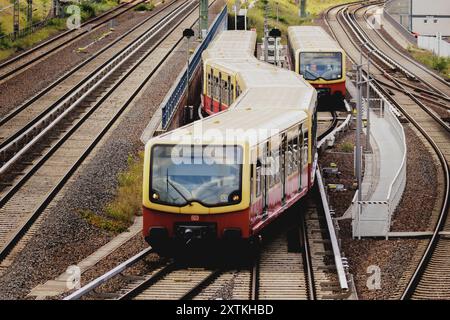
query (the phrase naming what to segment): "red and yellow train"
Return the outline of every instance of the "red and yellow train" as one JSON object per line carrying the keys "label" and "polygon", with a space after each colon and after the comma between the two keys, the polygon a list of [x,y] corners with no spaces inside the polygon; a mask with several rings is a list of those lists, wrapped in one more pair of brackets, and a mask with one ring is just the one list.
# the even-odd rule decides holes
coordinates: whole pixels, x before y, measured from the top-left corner
{"label": "red and yellow train", "polygon": [[315,87],[318,92],[319,100],[323,101],[329,107],[337,103],[342,103],[346,94],[346,76],[345,72],[346,68],[346,56],[344,51],[339,45],[323,28],[316,26],[292,26],[288,28],[288,42],[289,56],[292,68],[295,72],[300,74]]}
{"label": "red and yellow train", "polygon": [[[239,91],[231,91],[229,100],[218,100],[228,105],[221,111],[214,106],[207,110],[218,113],[151,139],[146,145],[145,152],[143,187],[143,234],[146,240],[155,250],[168,254],[191,242],[210,243],[233,241],[248,241],[259,235],[271,222],[297,201],[308,193],[314,181],[316,145],[316,110],[317,94],[313,87],[295,72],[281,69],[257,60],[250,49],[256,44],[256,33],[252,31],[224,31],[218,35],[204,55],[209,74],[228,83],[226,88],[236,90],[239,84]],[[228,51],[231,42],[240,43],[243,38],[248,42],[243,50],[235,55],[238,48]]]}

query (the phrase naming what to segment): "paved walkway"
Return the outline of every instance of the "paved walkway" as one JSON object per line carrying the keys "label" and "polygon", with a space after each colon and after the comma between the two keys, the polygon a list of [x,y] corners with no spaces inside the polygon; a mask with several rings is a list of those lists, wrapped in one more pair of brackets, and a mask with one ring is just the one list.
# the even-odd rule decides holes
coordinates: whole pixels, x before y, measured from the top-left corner
{"label": "paved walkway", "polygon": [[[362,187],[363,201],[370,201],[371,203],[363,206],[359,224],[355,226],[354,231],[362,237],[369,236],[385,236],[389,230],[389,213],[387,209],[387,204],[384,203],[387,199],[389,188],[397,173],[402,163],[404,152],[400,139],[396,138],[398,135],[393,126],[388,120],[371,110],[370,114],[371,128],[371,143],[373,154],[365,154],[365,174],[362,183]],[[348,83],[347,86],[352,96],[356,97],[356,91],[353,83]],[[356,206],[351,206],[344,216],[349,219],[352,215],[352,210],[357,210]]]}

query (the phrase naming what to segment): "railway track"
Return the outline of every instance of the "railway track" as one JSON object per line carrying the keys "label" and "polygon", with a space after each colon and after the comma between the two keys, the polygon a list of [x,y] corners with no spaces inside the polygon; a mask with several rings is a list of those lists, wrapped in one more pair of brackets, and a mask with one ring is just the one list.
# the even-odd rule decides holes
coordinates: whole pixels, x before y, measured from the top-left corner
{"label": "railway track", "polygon": [[[442,168],[444,184],[438,188],[442,188],[441,207],[440,214],[433,229],[433,234],[420,261],[413,271],[405,290],[402,295],[401,299],[440,298],[450,299],[450,280],[447,275],[448,267],[450,263],[448,247],[448,237],[449,225],[448,216],[450,189],[449,163],[450,157],[450,131],[447,123],[428,106],[423,103],[412,90],[419,91],[435,92],[431,95],[440,95],[447,102],[450,85],[409,58],[393,49],[380,35],[371,29],[364,27],[361,19],[367,19],[367,9],[373,5],[383,3],[379,1],[368,3],[358,3],[336,6],[327,10],[325,18],[334,36],[347,52],[348,56],[354,63],[359,61],[359,48],[363,43],[368,43],[379,52],[383,52],[385,57],[403,66],[408,73],[412,74],[414,78],[422,84],[422,89],[410,83],[403,77],[393,73],[378,59],[371,70],[371,74],[375,85],[401,112],[410,123],[420,131],[434,149]],[[365,49],[363,63],[366,63],[367,51]]]}
{"label": "railway track", "polygon": [[[146,249],[83,287],[65,298],[66,300],[81,299],[114,299],[155,300],[162,299],[197,300],[221,298],[240,299],[262,300],[285,299],[305,300],[310,299],[346,299],[349,292],[341,288],[333,261],[334,253],[330,246],[330,238],[324,216],[320,211],[320,203],[317,199],[308,205],[305,218],[299,225],[286,232],[282,232],[272,238],[262,247],[253,267],[246,267],[244,263],[237,269],[232,266],[185,266],[173,261],[168,261],[161,266],[141,275],[130,275],[128,270],[152,252],[151,248]],[[118,277],[126,284],[112,292],[100,286]],[[231,284],[231,292],[223,292]]]}
{"label": "railway track", "polygon": [[[4,165],[15,156],[22,153],[23,157],[17,158],[9,168],[3,172],[2,180],[3,188],[0,203],[0,272],[8,267],[39,226],[34,223],[58,192],[115,122],[182,40],[181,35],[182,29],[193,26],[197,19],[193,15],[197,6],[196,1],[183,1],[166,9],[150,29],[102,65],[102,69],[91,73],[90,77],[75,86],[76,93],[62,105],[63,109],[52,108],[46,114],[48,122],[32,121],[30,125],[19,130],[18,138],[23,139],[23,132],[34,132],[31,137],[26,138],[25,143],[12,152],[12,158],[3,163],[1,169],[5,169]],[[35,127],[37,123],[41,123],[41,128],[28,130]]]}
{"label": "railway track", "polygon": [[135,0],[130,2],[125,2],[110,10],[100,15],[81,24],[80,28],[68,30],[57,35],[7,60],[0,63],[0,82],[16,75],[28,67],[40,61],[85,35],[105,25],[110,21],[127,12],[133,9],[140,4],[147,0]]}

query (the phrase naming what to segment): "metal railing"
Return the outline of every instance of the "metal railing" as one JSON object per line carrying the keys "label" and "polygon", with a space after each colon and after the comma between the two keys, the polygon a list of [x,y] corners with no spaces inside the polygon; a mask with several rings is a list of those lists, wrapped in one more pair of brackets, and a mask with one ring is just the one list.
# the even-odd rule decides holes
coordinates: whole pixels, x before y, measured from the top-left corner
{"label": "metal railing", "polygon": [[[178,77],[171,89],[161,104],[162,116],[162,128],[166,130],[178,106],[178,105],[186,90],[186,66]],[[207,35],[203,41],[190,58],[189,61],[189,77],[191,78],[201,61],[201,56],[203,52],[221,28],[226,30],[227,24],[227,6],[225,6],[219,15],[215,19],[208,31]]]}
{"label": "metal railing", "polygon": [[405,26],[401,24],[391,15],[387,9],[388,5],[393,1],[387,1],[384,7],[386,8],[383,11],[383,18],[385,19],[395,28],[410,42],[414,44],[416,44],[417,43],[417,39],[415,37]]}
{"label": "metal railing", "polygon": [[[384,199],[379,199],[367,200],[358,202],[357,197],[358,191],[355,192],[351,205],[353,224],[353,237],[358,237],[365,236],[360,233],[359,224],[361,220],[362,209],[375,208],[376,206],[378,212],[384,212],[388,217],[385,223],[385,231],[384,235],[387,240],[391,224],[392,216],[397,207],[400,202],[406,183],[406,161],[407,151],[406,140],[403,127],[398,118],[400,114],[396,108],[389,102],[373,83],[370,84],[373,93],[377,96],[375,101],[379,101],[380,114],[384,119],[390,123],[396,134],[393,136],[399,143],[402,148],[403,155],[401,163],[392,181],[389,186],[386,198]],[[372,220],[363,220],[369,222]]]}
{"label": "metal railing", "polygon": [[[338,276],[339,282],[341,289],[345,290],[349,290],[349,282],[347,278],[348,272],[348,266],[346,262],[346,259],[341,256],[340,247],[338,239],[332,217],[328,202],[328,197],[324,185],[320,169],[320,166],[316,170],[316,176],[319,190],[325,215],[332,248],[335,263]],[[343,266],[345,262],[346,266]]]}

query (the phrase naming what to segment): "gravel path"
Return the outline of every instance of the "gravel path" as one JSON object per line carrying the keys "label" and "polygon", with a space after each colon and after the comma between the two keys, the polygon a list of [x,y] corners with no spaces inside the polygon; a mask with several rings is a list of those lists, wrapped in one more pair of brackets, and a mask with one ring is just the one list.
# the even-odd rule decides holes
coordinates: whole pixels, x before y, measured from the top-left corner
{"label": "gravel path", "polygon": [[117,183],[117,174],[127,168],[127,159],[129,154],[134,154],[143,147],[139,139],[142,132],[156,109],[159,105],[184,65],[184,51],[176,50],[164,67],[148,84],[142,95],[121,117],[119,121],[103,139],[101,143],[64,189],[61,196],[47,215],[40,229],[27,246],[19,255],[11,267],[5,273],[0,280],[0,299],[22,298],[35,286],[59,275],[71,264],[75,264],[111,239],[114,235],[98,229],[88,224],[79,214],[79,210],[88,209],[101,214],[105,205],[113,198]]}
{"label": "gravel path", "polygon": [[[33,96],[80,63],[90,57],[126,32],[153,13],[154,12],[138,12],[131,10],[116,18],[117,24],[114,28],[113,32],[99,40],[100,37],[110,31],[108,25],[101,27],[90,33],[76,40],[71,44],[28,68],[16,76],[11,78],[0,84],[0,118]],[[90,45],[84,52],[78,52],[78,49]]]}

